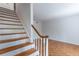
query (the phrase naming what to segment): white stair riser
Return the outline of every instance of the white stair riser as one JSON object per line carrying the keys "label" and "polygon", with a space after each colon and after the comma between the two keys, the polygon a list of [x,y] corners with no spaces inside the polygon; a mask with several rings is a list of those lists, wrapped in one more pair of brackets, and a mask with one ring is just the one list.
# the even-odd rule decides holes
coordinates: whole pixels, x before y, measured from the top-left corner
{"label": "white stair riser", "polygon": [[12,19],[0,17],[0,19],[9,20],[15,21],[19,21],[21,20]]}
{"label": "white stair riser", "polygon": [[0,12],[12,15],[17,15],[13,12],[7,11],[6,10],[4,11],[0,9]]}
{"label": "white stair riser", "polygon": [[7,10],[3,8],[0,7],[0,12],[4,12],[11,13],[11,14],[14,13],[14,10]]}
{"label": "white stair riser", "polygon": [[25,43],[29,41],[29,39],[25,39],[21,40],[18,40],[13,42],[9,42],[0,44],[0,49],[2,49],[8,47],[17,45]]}
{"label": "white stair riser", "polygon": [[11,16],[12,17],[16,17],[16,15],[8,13],[0,12],[0,15]]}
{"label": "white stair riser", "polygon": [[14,14],[2,12],[1,11],[0,9],[0,14],[5,14],[6,16],[6,14],[11,16],[15,16],[16,18],[16,15]]}
{"label": "white stair riser", "polygon": [[0,11],[5,11],[10,13],[14,13],[14,10],[7,9],[2,7],[0,7]]}
{"label": "white stair riser", "polygon": [[0,30],[0,34],[12,33],[24,32],[25,32],[24,29],[18,30],[20,29],[15,29],[17,30]]}
{"label": "white stair riser", "polygon": [[28,35],[26,34],[16,34],[14,35],[8,35],[0,36],[0,40],[5,40],[10,39],[10,40],[14,38],[26,37]]}
{"label": "white stair riser", "polygon": [[15,22],[3,21],[0,20],[0,23],[11,24],[22,24],[19,22]]}
{"label": "white stair riser", "polygon": [[[0,23],[0,28],[19,28],[23,28],[23,26],[13,25],[1,25]],[[0,30],[1,30],[2,29],[0,29]]]}
{"label": "white stair riser", "polygon": [[35,47],[34,46],[32,43],[32,45],[28,45],[28,46],[17,49],[4,54],[1,54],[0,56],[12,56],[20,53],[28,50]]}
{"label": "white stair riser", "polygon": [[5,9],[5,11],[0,9],[0,12],[13,15],[17,15],[13,12],[7,11]]}
{"label": "white stair riser", "polygon": [[14,13],[9,11],[8,13],[8,11],[4,11],[0,9],[0,12],[7,14],[13,15],[17,15]]}
{"label": "white stair riser", "polygon": [[17,17],[13,17],[5,15],[0,15],[0,17],[5,17],[3,18],[9,17],[7,18],[11,19],[9,18],[18,19]]}
{"label": "white stair riser", "polygon": [[18,18],[15,16],[7,16],[9,15],[0,14],[0,16],[3,16],[13,18]]}

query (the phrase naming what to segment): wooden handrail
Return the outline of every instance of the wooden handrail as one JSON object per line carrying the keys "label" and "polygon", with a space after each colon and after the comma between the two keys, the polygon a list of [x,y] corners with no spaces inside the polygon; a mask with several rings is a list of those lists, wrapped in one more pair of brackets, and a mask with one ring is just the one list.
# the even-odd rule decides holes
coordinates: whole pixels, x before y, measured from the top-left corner
{"label": "wooden handrail", "polygon": [[48,38],[48,36],[46,35],[41,35],[33,25],[32,26],[32,27],[38,35],[42,38]]}

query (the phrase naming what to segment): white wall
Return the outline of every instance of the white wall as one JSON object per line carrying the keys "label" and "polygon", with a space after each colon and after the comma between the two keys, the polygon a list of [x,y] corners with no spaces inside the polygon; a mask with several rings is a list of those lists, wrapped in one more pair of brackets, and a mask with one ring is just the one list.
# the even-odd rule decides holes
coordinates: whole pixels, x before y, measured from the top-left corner
{"label": "white wall", "polygon": [[31,21],[30,17],[31,19],[30,14],[30,4],[28,3],[17,3],[16,6],[16,10],[17,14],[19,17],[19,18],[22,22],[28,35],[29,35],[30,38],[31,34]]}
{"label": "white wall", "polygon": [[73,15],[73,16],[61,18],[59,19],[55,19],[44,21],[42,23],[42,29],[45,34],[48,34],[51,39],[56,40],[67,42],[75,44],[78,44],[79,46],[79,15]]}
{"label": "white wall", "polygon": [[42,33],[41,22],[42,21],[37,20],[35,20],[34,19],[33,24],[37,30],[38,30],[40,34],[44,34]]}
{"label": "white wall", "polygon": [[[41,29],[41,25],[40,21],[37,21],[33,19],[33,24],[34,26],[40,34],[42,34]],[[31,36],[33,40],[40,37],[32,27],[32,36]]]}
{"label": "white wall", "polygon": [[0,3],[0,7],[8,8],[9,9],[14,10],[14,3]]}

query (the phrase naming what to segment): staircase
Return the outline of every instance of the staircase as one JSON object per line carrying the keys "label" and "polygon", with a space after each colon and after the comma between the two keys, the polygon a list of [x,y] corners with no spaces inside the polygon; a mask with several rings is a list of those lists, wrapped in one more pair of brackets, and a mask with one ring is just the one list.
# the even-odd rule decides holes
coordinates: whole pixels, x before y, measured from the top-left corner
{"label": "staircase", "polygon": [[0,56],[35,56],[40,54],[38,53],[40,52],[36,51],[34,43],[29,42],[29,38],[27,34],[24,29],[23,25],[22,24],[16,15],[17,14],[13,11],[5,8],[0,7]]}

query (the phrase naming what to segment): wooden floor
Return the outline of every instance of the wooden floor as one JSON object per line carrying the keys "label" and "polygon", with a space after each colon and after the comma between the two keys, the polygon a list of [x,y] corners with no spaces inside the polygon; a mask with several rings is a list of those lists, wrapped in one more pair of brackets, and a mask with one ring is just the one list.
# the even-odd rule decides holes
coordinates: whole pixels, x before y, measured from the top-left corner
{"label": "wooden floor", "polygon": [[49,52],[48,50],[49,56],[79,56],[79,45],[69,44],[70,43],[61,42],[53,40],[49,40],[49,45],[48,46]]}

